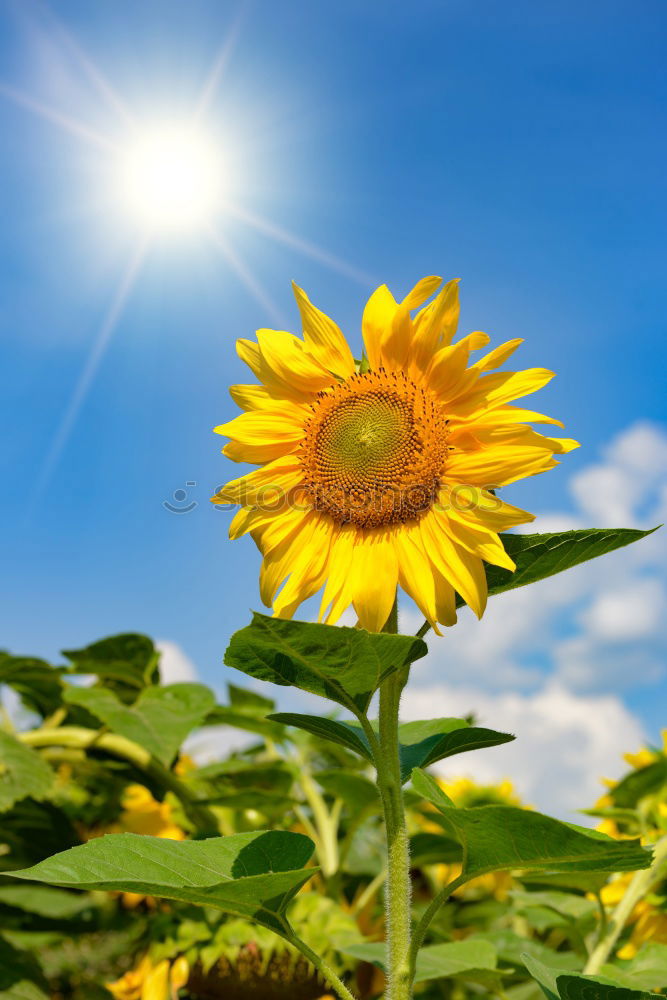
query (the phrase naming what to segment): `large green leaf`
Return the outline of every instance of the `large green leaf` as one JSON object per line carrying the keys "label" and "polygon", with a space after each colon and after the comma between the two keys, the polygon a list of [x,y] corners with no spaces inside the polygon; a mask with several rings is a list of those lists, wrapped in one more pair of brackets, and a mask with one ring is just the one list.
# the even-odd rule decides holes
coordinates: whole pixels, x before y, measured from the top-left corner
{"label": "large green leaf", "polygon": [[39,800],[45,797],[50,790],[53,780],[53,771],[35,750],[24,745],[7,732],[0,730],[0,811],[8,810],[17,802],[28,797]]}
{"label": "large green leaf", "polygon": [[283,914],[286,906],[301,886],[315,873],[315,869],[305,869],[314,848],[312,841],[300,834],[280,831],[246,833],[197,841],[177,841],[128,833],[107,835],[57,855],[30,868],[8,874],[15,878],[32,880],[69,888],[135,892],[215,907],[256,921],[282,933],[285,925]]}
{"label": "large green leaf", "polygon": [[112,690],[100,687],[85,688],[70,686],[65,688],[64,696],[66,701],[83,707],[107,726],[112,731],[141,745],[166,767],[171,763],[185,738],[193,728],[199,725],[215,704],[214,694],[206,687],[200,684],[180,683],[161,687],[148,687],[143,690],[133,705],[124,704]]}
{"label": "large green leaf", "polygon": [[283,724],[303,730],[317,737],[335,743],[353,751],[372,763],[373,759],[372,752],[365,735],[359,725],[325,717],[293,713],[275,713],[267,718]]}
{"label": "large green leaf", "polygon": [[[479,978],[469,974],[481,971],[495,972],[497,965],[497,955],[492,943],[474,938],[469,940],[432,945],[420,949],[417,956],[415,984],[428,981],[459,976],[466,978]],[[345,947],[344,951],[359,960],[370,962],[385,970],[386,946],[383,942],[354,944]]]}
{"label": "large green leaf", "polygon": [[132,633],[125,633],[103,639],[79,650],[64,650],[62,654],[71,661],[73,672],[97,676],[104,687],[114,690],[121,700],[126,703],[132,703],[143,688],[159,683],[158,663],[160,657],[151,639],[144,635]]}
{"label": "large green leaf", "polygon": [[337,702],[356,714],[365,713],[373,695],[384,677],[424,656],[428,650],[425,643],[416,637],[370,633],[360,629],[284,620],[255,613],[251,624],[233,635],[225,656],[225,663],[253,677],[284,686],[293,686]]}
{"label": "large green leaf", "polygon": [[433,720],[404,723],[399,726],[401,774],[403,782],[408,780],[414,768],[423,767],[456,754],[476,749],[494,746],[509,742],[516,738],[512,735],[470,725],[466,720],[454,718],[442,718]]}
{"label": "large green leaf", "polygon": [[602,978],[574,975],[570,971],[546,966],[535,958],[524,953],[522,960],[532,976],[539,984],[547,1000],[660,1000],[659,995],[648,992],[621,987],[605,982]]}
{"label": "large green leaf", "polygon": [[501,539],[506,551],[516,564],[515,572],[489,565],[485,566],[490,595],[497,594],[539,581],[592,559],[628,545],[645,537],[657,529],[644,531],[633,529],[586,529],[555,533],[533,534],[501,534]]}
{"label": "large green leaf", "polygon": [[14,656],[0,651],[0,684],[6,684],[18,693],[25,707],[45,717],[54,712],[61,704],[62,684],[61,676],[65,668],[55,668],[43,660],[30,657]]}
{"label": "large green leaf", "polygon": [[[407,781],[415,767],[427,765],[458,753],[505,743],[515,739],[512,735],[470,726],[466,719],[450,718],[441,718],[432,720],[403,723],[399,726],[399,748],[402,782]],[[276,713],[268,718],[301,729],[316,736],[343,746],[373,763],[373,753],[363,729],[358,723],[293,713]],[[371,722],[372,728],[377,731],[377,722]]]}
{"label": "large green leaf", "polygon": [[421,770],[413,771],[413,788],[436,807],[452,836],[462,844],[464,852],[462,879],[467,880],[487,872],[513,868],[570,871],[624,871],[648,868],[651,862],[651,853],[632,840],[617,841],[600,833],[564,823],[533,811],[502,805],[456,808],[447,803],[434,779]]}

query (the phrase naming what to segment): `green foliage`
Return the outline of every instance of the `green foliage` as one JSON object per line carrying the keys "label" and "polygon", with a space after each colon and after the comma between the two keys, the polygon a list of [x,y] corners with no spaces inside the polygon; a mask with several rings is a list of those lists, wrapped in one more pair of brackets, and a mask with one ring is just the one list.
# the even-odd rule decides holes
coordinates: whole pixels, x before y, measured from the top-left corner
{"label": "green foliage", "polygon": [[46,717],[56,710],[61,705],[62,682],[61,677],[65,670],[54,668],[44,661],[36,658],[13,656],[0,651],[0,685],[5,684],[17,692],[26,708]]}
{"label": "green foliage", "polygon": [[502,534],[500,538],[507,553],[515,562],[517,569],[513,572],[490,565],[485,566],[490,595],[497,594],[536,582],[645,538],[657,529],[646,530],[606,528],[577,530],[555,533],[529,534]]}
{"label": "green foliage", "polygon": [[470,808],[457,808],[446,803],[434,779],[421,770],[413,771],[413,787],[438,809],[451,836],[460,842],[464,850],[464,861],[461,879],[467,880],[488,872],[516,868],[574,871],[621,871],[647,868],[651,861],[650,852],[641,847],[638,841],[617,841],[598,833],[558,821],[539,813],[508,806],[485,806]]}
{"label": "green foliage", "polygon": [[13,947],[0,936],[0,999],[5,1000],[47,1000],[46,983],[36,960],[26,952]]}
{"label": "green foliage", "polygon": [[[489,983],[497,980],[497,951],[489,942],[481,940],[468,940],[432,945],[420,949],[417,959],[416,984],[429,981],[458,977],[465,981]],[[347,953],[361,960],[371,962],[381,968],[385,969],[385,946],[383,942],[347,946]],[[492,977],[488,973],[495,973]]]}
{"label": "green foliage", "polygon": [[416,637],[370,633],[360,629],[284,620],[254,613],[252,623],[233,635],[225,656],[225,663],[255,678],[284,686],[292,686],[337,702],[357,715],[365,713],[375,692],[384,678],[424,656],[427,651],[426,643]]}
{"label": "green foliage", "polygon": [[144,689],[132,705],[125,704],[110,689],[99,687],[85,688],[68,686],[63,694],[68,703],[83,707],[107,726],[112,732],[131,740],[148,750],[162,764],[167,765],[171,763],[186,736],[203,720],[216,702],[211,690],[200,684],[181,683],[162,687],[149,687]]}
{"label": "green foliage", "polygon": [[30,797],[37,799],[44,798],[49,792],[53,779],[53,772],[37,753],[9,734],[0,730],[0,810],[6,810],[22,799]]}
{"label": "green foliage", "polygon": [[500,745],[511,741],[516,737],[512,735],[472,726],[464,719],[445,718],[426,721],[412,722],[399,725],[399,752],[402,781],[408,781],[414,768],[423,767],[452,756],[467,751]]}
{"label": "green foliage", "polygon": [[[71,655],[76,672],[95,673],[94,687],[66,685],[67,669],[22,657],[24,703],[49,718],[44,726],[19,737],[0,730],[0,821],[0,1000],[44,1000],[48,995],[78,1000],[104,1000],[104,986],[147,957],[153,964],[185,957],[193,975],[180,1000],[235,994],[245,975],[256,996],[273,995],[267,984],[283,983],[274,996],[310,999],[333,992],[294,946],[293,931],[331,966],[358,1000],[376,1000],[383,988],[377,969],[384,966],[386,841],[375,771],[380,727],[364,715],[379,683],[424,654],[422,640],[257,618],[233,639],[228,656],[250,675],[325,695],[364,722],[276,711],[274,702],[262,694],[230,684],[227,704],[216,705],[210,690],[200,685],[160,686],[153,643],[143,637],[113,637]],[[595,978],[581,972],[604,929],[598,895],[614,872],[646,867],[650,856],[634,839],[615,840],[506,803],[494,789],[450,790],[457,803],[422,768],[443,759],[471,749],[502,744],[514,737],[454,717],[401,724],[398,730],[401,778],[413,773],[414,787],[406,789],[415,923],[420,921],[436,894],[453,881],[459,887],[430,923],[416,958],[416,995],[422,1000],[457,1000],[503,994],[509,1000],[537,1000],[541,988],[551,1000],[649,1000],[667,979],[667,944],[643,944],[631,920]],[[647,829],[667,791],[664,755],[658,751],[608,792],[612,802],[593,809],[625,835]],[[182,742],[193,727],[229,725],[254,735],[251,746],[201,766],[181,754]],[[657,880],[645,905],[661,914],[667,885]],[[0,665],[20,693],[21,669],[6,655]],[[613,952],[630,940],[640,950],[625,962]],[[18,799],[1,799],[10,773]],[[322,871],[308,866],[313,847]],[[310,892],[298,891],[313,876]]]}
{"label": "green foliage", "polygon": [[71,670],[76,673],[94,675],[107,688],[114,691],[122,702],[132,703],[143,689],[159,682],[158,664],[159,654],[150,638],[140,634],[126,633],[113,636],[96,642],[79,650],[66,650],[62,653],[72,664]]}
{"label": "green foliage", "polygon": [[91,841],[24,870],[9,873],[13,878],[27,879],[70,888],[111,890],[155,895],[214,907],[253,919],[281,933],[284,929],[284,909],[297,891],[315,872],[304,868],[312,855],[313,844],[306,836],[273,830],[198,841],[175,841],[127,833],[111,835]]}
{"label": "green foliage", "polygon": [[524,955],[524,962],[535,979],[540,985],[547,1000],[648,1000],[659,999],[659,995],[641,990],[629,989],[606,982],[600,977],[578,976],[558,968],[549,968],[530,956]]}

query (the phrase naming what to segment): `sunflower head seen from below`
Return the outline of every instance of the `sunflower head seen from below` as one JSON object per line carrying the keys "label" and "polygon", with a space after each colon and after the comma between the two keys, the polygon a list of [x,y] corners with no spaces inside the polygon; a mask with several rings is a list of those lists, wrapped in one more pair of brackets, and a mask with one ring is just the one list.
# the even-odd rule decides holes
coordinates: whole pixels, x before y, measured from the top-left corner
{"label": "sunflower head seen from below", "polygon": [[555,456],[577,447],[576,441],[537,433],[530,423],[562,425],[555,419],[511,404],[543,387],[554,374],[544,369],[498,372],[522,341],[511,340],[473,361],[471,355],[489,345],[488,335],[476,331],[454,342],[459,318],[458,283],[427,276],[399,303],[384,285],[369,298],[361,320],[365,355],[356,362],[341,329],[295,286],[304,339],[283,331],[258,330],[256,342],[240,339],[236,348],[260,384],[231,386],[231,395],[245,413],[215,430],[231,438],[223,453],[235,461],[257,464],[261,468],[227,484],[212,501],[241,505],[229,528],[232,539],[250,533],[264,556],[259,580],[262,599],[280,617],[292,617],[301,603],[323,589],[319,619],[333,624],[352,605],[363,628],[380,632],[390,616],[398,585],[412,598],[432,627],[455,624],[457,593],[481,618],[488,593],[483,562],[514,570],[497,533],[534,520],[532,515],[499,499],[496,489],[556,466]]}

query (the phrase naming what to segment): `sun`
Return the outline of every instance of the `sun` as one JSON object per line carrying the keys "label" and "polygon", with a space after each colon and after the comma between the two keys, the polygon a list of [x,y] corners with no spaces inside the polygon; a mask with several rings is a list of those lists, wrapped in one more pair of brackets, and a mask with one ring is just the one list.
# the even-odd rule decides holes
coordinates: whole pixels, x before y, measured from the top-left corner
{"label": "sun", "polygon": [[120,197],[126,212],[142,225],[152,231],[182,230],[204,225],[211,222],[221,201],[223,170],[222,158],[214,142],[203,133],[189,126],[169,125],[150,129],[129,144],[120,155],[119,172]]}

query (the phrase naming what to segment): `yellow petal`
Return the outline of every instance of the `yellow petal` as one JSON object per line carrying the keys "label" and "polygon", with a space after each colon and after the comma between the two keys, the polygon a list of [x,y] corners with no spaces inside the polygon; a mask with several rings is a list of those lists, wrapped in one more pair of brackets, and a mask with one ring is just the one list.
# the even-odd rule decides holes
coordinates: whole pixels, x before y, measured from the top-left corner
{"label": "yellow petal", "polygon": [[507,569],[513,572],[516,568],[516,564],[506,553],[500,541],[496,532],[482,524],[468,520],[453,510],[445,511],[434,507],[434,514],[444,532],[449,534],[458,545],[487,562],[494,565]]}
{"label": "yellow petal", "polygon": [[308,351],[329,371],[341,376],[348,376],[354,373],[355,365],[351,350],[340,328],[324,313],[313,305],[304,291],[293,281],[293,288],[302,321],[305,345]]}
{"label": "yellow petal", "polygon": [[475,524],[481,524],[497,533],[519,525],[535,521],[535,515],[507,503],[498,496],[476,486],[465,484],[445,484],[439,493],[439,503],[447,511],[453,510],[458,517]]}
{"label": "yellow petal", "polygon": [[[262,359],[274,377],[282,383],[307,394],[314,394],[332,385],[336,378],[311,354],[306,351],[302,342],[292,334],[284,331],[266,330],[257,330],[257,337]],[[268,385],[267,378],[263,377],[263,381]]]}
{"label": "yellow petal", "polygon": [[399,577],[399,586],[410,596],[426,619],[437,632],[437,613],[435,580],[432,566],[423,546],[417,522],[407,522],[396,533],[395,541],[398,555]]}
{"label": "yellow petal", "polygon": [[475,363],[474,367],[480,372],[492,371],[505,363],[508,359],[523,342],[523,339],[514,339],[503,344],[497,347]]}
{"label": "yellow petal", "polygon": [[414,320],[414,330],[411,357],[411,363],[417,371],[425,371],[429,364],[434,353],[439,346],[448,346],[452,341],[457,329],[460,310],[458,288],[458,278],[447,283],[432,302],[418,313]]}
{"label": "yellow petal", "polygon": [[272,461],[294,450],[296,446],[294,442],[284,441],[269,442],[254,445],[236,441],[231,441],[222,449],[222,453],[228,458],[236,462],[252,464],[261,464]]}
{"label": "yellow petal", "polygon": [[382,355],[383,363],[387,370],[396,371],[405,369],[411,352],[414,332],[410,312],[422,304],[439,286],[442,279],[435,276],[429,276],[419,281],[404,299],[395,311],[390,325],[384,332],[382,340]]}
{"label": "yellow petal", "polygon": [[442,528],[432,511],[421,519],[420,526],[426,549],[437,568],[471,608],[480,619],[486,606],[487,592],[487,582],[481,559],[471,554],[453,541]]}
{"label": "yellow petal", "polygon": [[381,285],[370,297],[365,307],[362,319],[362,333],[367,357],[371,369],[376,370],[383,366],[382,342],[390,328],[398,306],[396,301],[386,285]]}
{"label": "yellow petal", "polygon": [[[297,386],[279,376],[270,366],[262,354],[259,344],[245,339],[239,339],[236,343],[237,354],[249,367],[270,394],[277,398],[284,398],[298,402],[304,400],[304,392]],[[312,399],[312,394],[306,393],[306,398]]]}
{"label": "yellow petal", "polygon": [[520,448],[502,447],[482,449],[466,453],[451,453],[448,457],[445,472],[445,481],[452,483],[461,483],[477,485],[489,489],[507,485],[517,480],[534,475],[554,467],[557,463],[551,456],[550,452],[530,447]]}
{"label": "yellow petal", "polygon": [[246,506],[267,504],[273,508],[282,501],[287,504],[290,491],[301,482],[302,466],[297,454],[288,454],[268,463],[260,469],[227,483],[212,499],[214,503],[237,503]]}
{"label": "yellow petal", "polygon": [[351,580],[350,568],[352,563],[357,531],[350,525],[344,525],[332,539],[330,552],[328,576],[320,607],[319,620],[329,624],[335,624],[352,601]]}
{"label": "yellow petal", "polygon": [[232,398],[237,405],[245,411],[260,409],[270,409],[274,408],[282,402],[282,398],[271,393],[264,385],[246,384],[229,386],[229,391]]}
{"label": "yellow petal", "polygon": [[536,368],[514,373],[500,373],[481,376],[473,389],[461,397],[457,409],[459,417],[470,415],[479,411],[497,407],[503,404],[530,394],[542,388],[554,377],[554,373],[545,369]]}
{"label": "yellow petal", "polygon": [[214,428],[214,432],[239,441],[254,444],[273,438],[284,438],[297,441],[303,436],[304,423],[308,416],[308,408],[299,409],[287,406],[279,410],[264,410],[250,411],[242,414],[225,423]]}
{"label": "yellow petal", "polygon": [[392,532],[385,529],[373,529],[364,533],[360,532],[354,551],[353,563],[351,569],[353,600],[354,607],[359,619],[360,626],[372,632],[380,632],[388,620],[395,600],[398,580],[398,560]]}
{"label": "yellow petal", "polygon": [[331,524],[322,518],[312,517],[309,522],[308,529],[300,534],[297,543],[298,551],[294,552],[289,569],[290,575],[285,585],[273,604],[275,617],[291,618],[301,603],[315,594],[322,586],[328,567],[328,559],[332,536]]}
{"label": "yellow petal", "polygon": [[142,988],[141,996],[141,1000],[169,1000],[169,962],[165,959],[156,966],[147,976]]}

